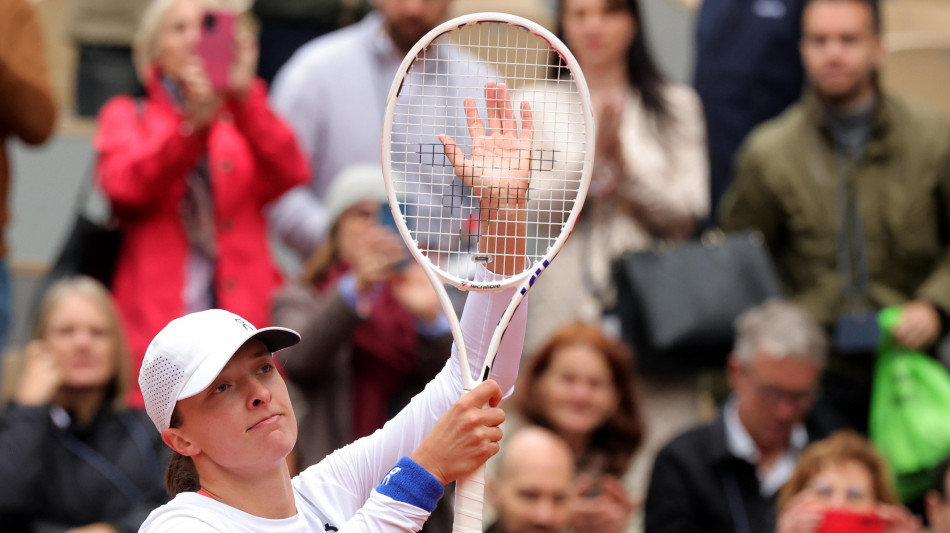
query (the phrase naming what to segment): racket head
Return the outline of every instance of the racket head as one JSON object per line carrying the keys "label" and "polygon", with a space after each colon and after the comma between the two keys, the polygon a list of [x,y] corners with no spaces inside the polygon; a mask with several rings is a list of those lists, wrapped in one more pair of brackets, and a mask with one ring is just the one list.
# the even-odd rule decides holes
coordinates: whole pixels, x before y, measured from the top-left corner
{"label": "racket head", "polygon": [[[561,40],[542,26],[521,17],[500,13],[478,13],[454,18],[431,30],[412,48],[400,66],[388,96],[382,135],[382,165],[389,202],[399,231],[417,261],[434,271],[439,279],[463,290],[498,290],[514,286],[529,287],[565,243],[582,208],[589,185],[594,151],[594,120],[587,84],[576,60]],[[485,82],[504,83],[512,93],[515,109],[522,100],[532,105],[534,146],[531,152],[531,178],[526,205],[529,237],[526,257],[515,259],[525,266],[516,275],[494,275],[490,281],[475,280],[475,263],[494,261],[476,253],[480,226],[489,222],[482,217],[471,192],[456,175],[437,136],[444,133],[452,137],[468,157],[472,144],[463,108],[464,98],[475,98],[483,126],[491,127],[486,117]],[[523,132],[521,116],[515,112],[518,128]]]}

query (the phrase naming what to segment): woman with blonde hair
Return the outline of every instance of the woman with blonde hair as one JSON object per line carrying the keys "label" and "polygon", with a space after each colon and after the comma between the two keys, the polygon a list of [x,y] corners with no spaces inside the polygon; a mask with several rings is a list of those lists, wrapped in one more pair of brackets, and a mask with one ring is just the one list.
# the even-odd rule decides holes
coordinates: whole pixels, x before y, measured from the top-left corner
{"label": "woman with blonde hair", "polygon": [[165,500],[161,473],[168,456],[144,411],[128,408],[124,399],[130,383],[129,358],[118,317],[107,289],[91,278],[77,277],[60,280],[50,287],[42,300],[32,339],[21,353],[10,356],[3,393],[4,405],[0,411],[0,519],[4,531],[61,530],[84,526],[90,531],[115,532],[136,531],[151,508]]}
{"label": "woman with blonde hair", "polygon": [[[292,187],[309,179],[309,169],[290,128],[269,109],[265,84],[255,76],[257,52],[253,34],[239,21],[234,27],[232,46],[217,46],[220,61],[228,61],[226,86],[215,88],[209,75],[212,58],[199,54],[203,27],[216,20],[223,29],[224,15],[212,20],[210,8],[223,9],[228,3],[203,0],[154,0],[146,10],[134,46],[136,64],[149,94],[141,102],[122,95],[111,100],[101,111],[95,142],[99,183],[110,203],[124,236],[119,253],[112,288],[128,337],[135,367],[139,367],[150,339],[170,320],[182,314],[217,307],[236,312],[259,324],[271,323],[268,311],[270,295],[281,285],[281,277],[271,258],[263,207]],[[129,399],[136,406],[144,405],[137,388]]]}
{"label": "woman with blonde hair", "polygon": [[829,513],[845,513],[859,519],[864,516],[883,524],[884,533],[914,533],[920,531],[920,521],[900,504],[892,484],[892,476],[885,461],[868,440],[853,431],[838,431],[825,439],[811,444],[804,450],[790,479],[779,493],[777,502],[778,522],[776,533],[811,533],[830,526]]}

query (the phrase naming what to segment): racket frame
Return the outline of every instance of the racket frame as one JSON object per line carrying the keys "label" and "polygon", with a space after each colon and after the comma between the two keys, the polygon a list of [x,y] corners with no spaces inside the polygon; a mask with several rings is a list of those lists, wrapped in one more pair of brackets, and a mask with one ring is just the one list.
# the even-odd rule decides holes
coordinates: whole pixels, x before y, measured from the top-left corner
{"label": "racket frame", "polygon": [[[550,264],[570,235],[583,206],[590,183],[594,153],[596,131],[588,87],[579,65],[564,43],[550,31],[534,22],[519,16],[494,12],[486,12],[461,16],[445,22],[431,30],[413,46],[400,65],[387,98],[382,134],[381,161],[388,201],[399,232],[413,256],[422,267],[434,288],[450,327],[459,358],[462,387],[465,392],[470,391],[476,384],[488,379],[503,336],[514,314],[535,282]],[[461,28],[482,23],[494,23],[515,26],[543,39],[553,51],[557,53],[572,75],[583,112],[586,142],[582,169],[573,206],[557,238],[533,264],[518,274],[503,279],[469,280],[447,272],[433,262],[419,247],[410,230],[400,209],[399,193],[394,185],[391,166],[392,128],[399,96],[407,75],[421,52],[442,35]],[[445,282],[463,291],[490,292],[518,287],[495,328],[477,382],[472,377],[465,341],[458,318],[444,286]],[[454,533],[481,533],[484,490],[485,464],[475,472],[457,483],[455,518],[453,529]]]}

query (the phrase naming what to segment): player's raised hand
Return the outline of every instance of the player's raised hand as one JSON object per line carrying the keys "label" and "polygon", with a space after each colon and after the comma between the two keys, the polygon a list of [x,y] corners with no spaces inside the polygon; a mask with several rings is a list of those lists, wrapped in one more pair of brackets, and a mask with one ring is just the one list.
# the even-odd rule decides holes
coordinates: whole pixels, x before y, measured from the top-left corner
{"label": "player's raised hand", "polygon": [[484,89],[487,110],[488,126],[487,131],[478,113],[474,98],[466,98],[464,108],[472,141],[472,155],[468,159],[451,136],[439,135],[446,155],[453,166],[456,174],[479,200],[480,208],[511,208],[523,206],[526,201],[531,169],[530,165],[533,137],[533,120],[530,106],[526,101],[521,104],[521,126],[520,133],[506,84],[487,82]]}

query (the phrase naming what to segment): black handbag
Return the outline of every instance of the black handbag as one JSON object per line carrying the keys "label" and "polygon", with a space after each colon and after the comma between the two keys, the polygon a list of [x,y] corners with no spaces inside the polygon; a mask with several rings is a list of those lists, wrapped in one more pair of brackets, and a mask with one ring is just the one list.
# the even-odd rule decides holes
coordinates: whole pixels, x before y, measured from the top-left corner
{"label": "black handbag", "polygon": [[627,252],[614,262],[612,274],[617,287],[617,309],[624,339],[636,349],[639,372],[647,374],[683,374],[711,368],[721,369],[734,343],[734,320],[743,312],[769,299],[780,295],[780,285],[760,232],[743,232],[726,235],[716,229],[705,233],[700,239],[673,246],[659,246],[655,249]]}

